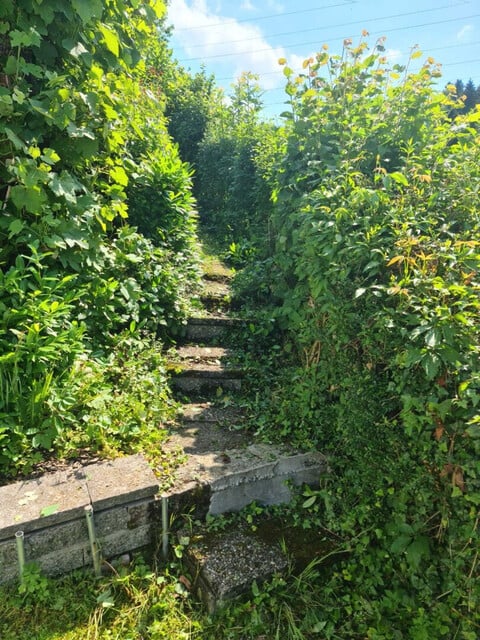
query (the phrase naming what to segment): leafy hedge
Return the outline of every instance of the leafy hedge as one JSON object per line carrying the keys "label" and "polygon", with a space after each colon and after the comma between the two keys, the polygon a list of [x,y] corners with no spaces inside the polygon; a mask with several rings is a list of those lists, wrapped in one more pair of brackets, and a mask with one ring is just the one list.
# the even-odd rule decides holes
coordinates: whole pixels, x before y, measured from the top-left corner
{"label": "leafy hedge", "polygon": [[450,120],[448,115],[455,103],[454,86],[441,95],[431,88],[440,71],[430,58],[415,75],[396,65],[391,70],[382,56],[383,43],[370,55],[364,41],[357,47],[346,41],[342,57],[330,56],[326,49],[307,61],[299,78],[285,66],[292,111],[286,126],[287,140],[278,168],[273,225],[276,242],[269,288],[277,301],[276,316],[296,357],[296,366],[272,392],[272,414],[278,433],[300,445],[316,446],[330,455],[333,475],[322,490],[311,494],[305,504],[306,518],[316,517],[344,540],[350,555],[324,585],[326,638],[478,638],[480,602],[478,575],[480,480],[479,264],[480,112]]}
{"label": "leafy hedge", "polygon": [[[60,446],[67,447],[65,434],[75,422],[80,446],[101,446],[102,429],[119,434],[119,441],[129,440],[119,433],[133,423],[126,417],[124,426],[106,427],[117,422],[104,406],[103,426],[90,415],[94,379],[100,396],[105,388],[115,395],[108,373],[113,361],[134,362],[125,355],[122,334],[126,330],[130,346],[139,338],[139,329],[156,332],[159,326],[171,327],[184,318],[186,299],[195,277],[195,215],[189,173],[167,133],[161,98],[155,85],[150,86],[144,58],[164,53],[160,37],[166,6],[162,0],[115,0],[111,2],[70,0],[24,0],[0,6],[0,134],[0,442],[0,473],[12,472]],[[164,380],[158,375],[157,399],[164,403]],[[132,209],[132,222],[148,235],[148,239],[126,223]]]}

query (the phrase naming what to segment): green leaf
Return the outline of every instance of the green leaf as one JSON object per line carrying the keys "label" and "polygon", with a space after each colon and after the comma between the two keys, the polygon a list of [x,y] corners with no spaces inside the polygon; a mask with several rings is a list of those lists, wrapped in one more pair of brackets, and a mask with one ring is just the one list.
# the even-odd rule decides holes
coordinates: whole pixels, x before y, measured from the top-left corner
{"label": "green leaf", "polygon": [[430,347],[433,348],[436,346],[439,340],[439,336],[436,330],[437,329],[431,328],[433,329],[428,330],[425,335],[425,344]]}
{"label": "green leaf", "polygon": [[30,27],[28,31],[24,31],[14,30],[10,32],[10,36],[11,42],[12,47],[20,47],[40,46],[41,41],[41,37],[37,30],[32,27]]}
{"label": "green leaf", "polygon": [[120,45],[118,37],[115,31],[103,24],[99,26],[100,33],[102,33],[105,44],[108,50],[112,53],[117,57],[119,57],[119,51]]}
{"label": "green leaf", "polygon": [[405,175],[399,172],[393,172],[389,174],[388,174],[390,178],[394,180],[397,184],[400,184],[408,187],[409,183]]}
{"label": "green leaf", "polygon": [[49,184],[50,188],[55,195],[59,197],[64,197],[67,202],[74,203],[77,201],[77,193],[81,190],[83,190],[83,186],[73,177],[65,172],[63,171],[61,175],[53,174],[52,178]]}
{"label": "green leaf", "polygon": [[404,551],[410,543],[412,539],[410,535],[399,535],[393,542],[390,548],[390,551],[395,554],[398,554]]}
{"label": "green leaf", "polygon": [[18,210],[24,209],[30,213],[36,214],[40,214],[43,205],[46,200],[46,196],[43,190],[39,186],[27,187],[20,185],[15,185],[11,190],[11,198]]}
{"label": "green leaf", "polygon": [[308,508],[312,506],[316,501],[317,496],[316,495],[312,495],[307,500],[306,499],[302,505],[303,508]]}
{"label": "green leaf", "polygon": [[103,9],[103,4],[102,0],[71,0],[71,3],[74,10],[80,17],[83,23],[86,24],[92,20],[92,18],[97,18],[101,17]]}
{"label": "green leaf", "polygon": [[14,236],[19,234],[23,229],[25,225],[24,221],[18,218],[11,222],[8,228],[9,232],[9,239],[10,239]]}
{"label": "green leaf", "polygon": [[117,166],[110,170],[109,174],[112,179],[117,183],[123,186],[128,186],[128,176],[123,167],[117,165]]}
{"label": "green leaf", "polygon": [[59,505],[60,504],[56,503],[43,508],[40,513],[41,518],[42,517],[46,517],[54,514],[58,512],[59,509]]}
{"label": "green leaf", "polygon": [[441,362],[439,358],[436,354],[432,353],[427,353],[422,360],[422,364],[428,379],[433,380],[436,376],[439,370]]}
{"label": "green leaf", "polygon": [[407,547],[406,552],[407,560],[412,567],[418,568],[422,559],[427,558],[430,554],[430,547],[428,538],[425,536],[419,536]]}

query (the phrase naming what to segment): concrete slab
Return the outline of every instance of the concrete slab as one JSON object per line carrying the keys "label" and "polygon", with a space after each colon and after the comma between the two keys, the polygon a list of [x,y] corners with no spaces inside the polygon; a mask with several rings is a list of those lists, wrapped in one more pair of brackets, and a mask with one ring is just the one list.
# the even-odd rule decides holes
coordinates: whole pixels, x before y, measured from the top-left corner
{"label": "concrete slab", "polygon": [[210,451],[221,451],[229,449],[244,448],[250,443],[250,437],[245,431],[235,430],[231,430],[214,422],[200,422],[189,421],[171,433],[167,442],[163,447],[163,451],[167,451],[177,452],[180,448],[186,455],[193,455]]}
{"label": "concrete slab", "polygon": [[89,494],[94,511],[102,510],[118,505],[152,497],[159,491],[159,484],[153,472],[144,458],[141,454],[137,454],[95,464],[84,468]]}
{"label": "concrete slab", "polygon": [[211,422],[227,426],[231,426],[239,424],[244,416],[245,412],[241,407],[234,406],[222,407],[215,406],[213,402],[205,402],[201,403],[192,403],[183,405],[180,412],[180,416],[184,421],[203,422]]}
{"label": "concrete slab", "polygon": [[152,542],[154,525],[153,508],[159,484],[145,459],[140,454],[47,474],[38,478],[0,487],[0,584],[18,578],[18,566],[15,533],[20,530],[24,532],[25,561],[37,561],[48,575],[58,575],[90,563],[90,547],[85,512],[86,505],[93,505],[95,529],[104,557],[110,557],[146,546]]}
{"label": "concrete slab", "polygon": [[49,474],[30,480],[18,482],[0,487],[0,540],[11,538],[19,530],[29,532],[49,526],[72,520],[78,517],[83,517],[84,509],[90,502],[85,473],[83,467]]}
{"label": "concrete slab", "polygon": [[250,590],[253,582],[261,583],[276,574],[284,574],[288,566],[288,560],[277,543],[270,544],[257,537],[251,531],[237,530],[213,534],[208,532],[196,534],[191,540],[184,554],[185,559],[193,575],[196,576],[195,585],[198,594],[211,614],[230,599]]}
{"label": "concrete slab", "polygon": [[192,492],[192,507],[194,502],[193,493],[196,486],[209,487],[210,501],[208,513],[213,515],[240,510],[253,501],[268,505],[288,502],[292,496],[289,484],[298,485],[305,483],[315,486],[319,483],[321,477],[327,470],[327,463],[325,457],[317,452],[298,454],[281,447],[270,445],[250,445],[242,449],[204,450],[188,456],[186,462],[179,466],[175,473],[175,479],[167,494],[173,498],[177,494],[183,494],[182,504],[186,503],[186,494]]}
{"label": "concrete slab", "polygon": [[207,346],[188,345],[177,348],[176,352],[177,356],[180,360],[187,360],[218,363],[218,364],[229,356],[229,350],[223,347]]}

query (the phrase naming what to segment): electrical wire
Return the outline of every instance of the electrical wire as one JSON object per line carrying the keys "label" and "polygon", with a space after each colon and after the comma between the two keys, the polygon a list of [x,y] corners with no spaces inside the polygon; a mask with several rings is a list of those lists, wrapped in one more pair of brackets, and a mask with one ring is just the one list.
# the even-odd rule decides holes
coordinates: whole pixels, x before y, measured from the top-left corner
{"label": "electrical wire", "polygon": [[[437,12],[442,10],[451,8],[452,4],[447,4],[438,7],[384,16],[367,19],[369,23],[417,15],[428,13]],[[221,41],[216,41],[215,45],[233,44],[241,42],[246,42],[265,39],[266,37],[270,38],[281,37],[291,35],[298,35],[298,30],[285,32],[267,34],[235,40]],[[318,31],[324,31],[335,28],[341,28],[354,25],[364,24],[366,20],[357,20],[338,24],[310,28],[301,30],[302,34]],[[204,43],[189,45],[189,49],[193,49],[203,47]]]}
{"label": "electrical wire", "polygon": [[[313,8],[265,15],[253,18],[255,22],[261,21],[272,18],[284,18],[285,16],[289,16],[315,12],[338,7],[346,7],[358,4],[358,0],[345,0],[344,2]],[[224,26],[225,21],[192,27],[181,27],[175,30],[177,31],[190,31],[218,26]],[[445,8],[452,8],[471,4],[471,0],[457,0],[455,4],[449,3]],[[237,23],[241,23],[252,22],[252,18],[246,18],[242,19],[233,19]]]}
{"label": "electrical wire", "polygon": [[[375,32],[370,32],[370,35],[377,35],[426,27],[434,26],[462,21],[480,17],[480,14],[475,14],[471,15],[458,17],[407,26],[401,27],[395,27]],[[233,57],[238,56],[240,52],[237,51],[232,53],[217,54],[180,59],[180,63],[195,61]],[[291,48],[292,47],[318,45],[318,40],[314,41],[297,43],[287,45]],[[260,53],[274,49],[276,48],[271,46],[258,49],[248,50],[248,54]],[[344,25],[334,25],[328,28],[337,28]],[[225,42],[215,44],[229,44],[226,40]]]}

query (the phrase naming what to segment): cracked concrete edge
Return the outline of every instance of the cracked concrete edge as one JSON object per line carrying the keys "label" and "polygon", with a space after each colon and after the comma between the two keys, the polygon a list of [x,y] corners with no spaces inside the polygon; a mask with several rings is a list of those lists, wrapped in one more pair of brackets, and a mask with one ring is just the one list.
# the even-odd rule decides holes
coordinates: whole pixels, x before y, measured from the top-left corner
{"label": "cracked concrete edge", "polygon": [[10,538],[19,530],[30,532],[56,525],[83,517],[86,506],[92,505],[95,512],[155,496],[160,488],[158,482],[143,456],[137,455],[100,462],[70,470],[44,474],[38,478],[18,482],[0,487],[0,541]]}

